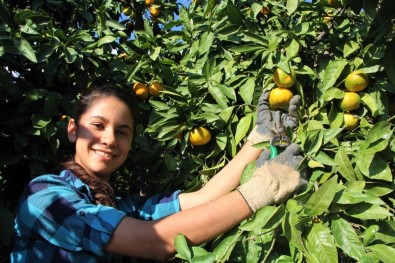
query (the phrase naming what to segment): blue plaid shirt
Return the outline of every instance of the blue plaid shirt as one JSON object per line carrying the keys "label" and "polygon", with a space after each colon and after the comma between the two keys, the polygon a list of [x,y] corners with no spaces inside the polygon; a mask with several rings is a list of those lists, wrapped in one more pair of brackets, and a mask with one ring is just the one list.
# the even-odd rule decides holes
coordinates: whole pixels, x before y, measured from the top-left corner
{"label": "blue plaid shirt", "polygon": [[86,263],[97,262],[109,256],[103,250],[110,239],[113,231],[124,217],[128,216],[145,220],[155,220],[180,211],[178,196],[180,191],[175,192],[168,195],[157,195],[147,198],[136,195],[127,195],[117,199],[118,210],[112,207],[95,204],[89,187],[70,171],[64,170],[58,175],[43,175],[32,180],[26,188],[21,198],[18,213],[15,220],[15,245],[11,257],[11,262],[82,262]]}

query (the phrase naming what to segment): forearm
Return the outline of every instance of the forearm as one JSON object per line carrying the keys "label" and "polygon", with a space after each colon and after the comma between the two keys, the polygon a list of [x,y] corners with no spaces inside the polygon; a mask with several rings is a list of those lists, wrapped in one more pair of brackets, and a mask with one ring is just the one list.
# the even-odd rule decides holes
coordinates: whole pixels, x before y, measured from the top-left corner
{"label": "forearm", "polygon": [[246,165],[250,162],[257,159],[262,150],[254,147],[250,141],[247,141],[246,143],[232,160],[220,171],[213,177],[199,190],[195,192],[189,193],[184,193],[179,196],[181,209],[183,210],[215,199],[228,193],[236,188],[239,184],[241,175]]}
{"label": "forearm", "polygon": [[134,257],[145,258],[158,259],[162,260],[173,255],[175,251],[174,244],[175,237],[180,233],[184,234],[191,244],[195,245],[204,243],[210,240],[232,228],[251,215],[251,211],[242,196],[236,190],[215,200],[193,208],[169,216],[160,220],[148,222],[129,218],[123,219],[120,224],[114,232],[111,241],[105,249],[110,252]]}

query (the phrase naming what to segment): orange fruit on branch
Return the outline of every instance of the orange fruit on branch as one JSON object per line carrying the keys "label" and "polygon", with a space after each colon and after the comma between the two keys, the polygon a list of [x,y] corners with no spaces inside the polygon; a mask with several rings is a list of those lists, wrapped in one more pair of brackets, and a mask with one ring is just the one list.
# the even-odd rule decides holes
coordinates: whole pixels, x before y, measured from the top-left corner
{"label": "orange fruit on branch", "polygon": [[204,145],[208,143],[211,139],[211,132],[206,128],[202,126],[199,126],[194,128],[190,131],[189,138],[189,142],[193,145]]}
{"label": "orange fruit on branch", "polygon": [[360,104],[361,100],[359,95],[355,92],[354,92],[349,91],[344,93],[344,97],[340,100],[339,105],[340,109],[344,111],[351,111],[357,108]]}
{"label": "orange fruit on branch", "polygon": [[356,92],[364,90],[368,85],[369,83],[369,79],[367,75],[367,74],[360,70],[357,70],[352,72],[346,77],[345,82],[345,86],[347,90]]}
{"label": "orange fruit on branch", "polygon": [[292,67],[290,67],[290,73],[285,72],[285,71],[280,68],[276,68],[275,72],[274,70],[273,79],[274,81],[278,87],[289,88],[293,86],[296,80],[296,74]]}
{"label": "orange fruit on branch", "polygon": [[155,81],[151,83],[149,87],[149,91],[152,96],[157,97],[159,96],[161,91],[163,91],[163,85],[157,81]]}
{"label": "orange fruit on branch", "polygon": [[144,100],[148,98],[150,94],[149,89],[146,85],[140,82],[136,82],[132,87],[132,89],[135,94],[139,99]]}
{"label": "orange fruit on branch", "polygon": [[293,95],[292,91],[290,89],[281,87],[278,87],[271,90],[269,96],[269,105],[271,109],[287,109],[289,105],[290,100],[292,99]]}
{"label": "orange fruit on branch", "polygon": [[132,12],[132,8],[128,7],[124,7],[123,9],[123,13],[127,16],[131,16]]}
{"label": "orange fruit on branch", "polygon": [[347,130],[352,130],[356,128],[357,128],[359,119],[358,117],[350,113],[344,113],[344,129]]}
{"label": "orange fruit on branch", "polygon": [[265,7],[264,5],[260,11],[260,13],[266,16],[270,14],[270,8],[269,7]]}
{"label": "orange fruit on branch", "polygon": [[160,9],[155,7],[151,6],[149,9],[151,16],[155,18],[159,16],[160,12]]}
{"label": "orange fruit on branch", "polygon": [[155,0],[145,0],[145,4],[146,6],[150,6],[154,4]]}

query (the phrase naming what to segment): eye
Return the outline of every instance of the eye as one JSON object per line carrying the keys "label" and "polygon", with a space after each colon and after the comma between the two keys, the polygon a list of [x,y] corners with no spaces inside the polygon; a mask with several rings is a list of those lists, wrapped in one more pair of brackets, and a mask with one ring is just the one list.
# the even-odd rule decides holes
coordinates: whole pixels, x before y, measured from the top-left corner
{"label": "eye", "polygon": [[103,124],[99,123],[92,123],[91,125],[98,129],[102,129],[104,127]]}
{"label": "eye", "polygon": [[117,133],[123,136],[129,136],[129,132],[126,130],[118,130]]}

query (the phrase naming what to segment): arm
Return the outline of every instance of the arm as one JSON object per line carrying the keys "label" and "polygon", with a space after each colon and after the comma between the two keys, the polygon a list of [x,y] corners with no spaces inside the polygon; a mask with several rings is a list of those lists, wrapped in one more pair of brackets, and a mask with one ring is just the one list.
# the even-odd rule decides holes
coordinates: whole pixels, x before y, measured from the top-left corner
{"label": "arm", "polygon": [[181,210],[183,210],[208,202],[224,195],[235,189],[239,184],[241,175],[246,165],[250,162],[257,159],[262,150],[254,147],[250,141],[247,141],[246,143],[233,159],[220,171],[212,178],[199,190],[195,192],[185,193],[179,195],[180,204]]}
{"label": "arm", "polygon": [[[104,249],[108,252],[142,258],[147,258],[163,260],[175,253],[174,240],[179,232],[185,235],[190,244],[195,245],[204,243],[229,230],[237,225],[263,206],[282,202],[306,182],[296,169],[303,159],[299,154],[300,148],[296,145],[291,145],[278,156],[271,160],[264,160],[261,166],[256,169],[251,180],[238,187],[236,191],[231,192],[210,202],[205,203],[155,221],[141,221],[127,217],[123,219],[114,231],[110,240]],[[264,152],[263,158],[270,156]]]}
{"label": "arm", "polygon": [[265,141],[270,141],[278,132],[283,132],[285,127],[295,128],[298,123],[298,110],[301,100],[300,96],[296,95],[291,99],[287,113],[282,111],[271,111],[269,103],[269,92],[263,92],[258,103],[257,122],[253,130],[247,138],[247,142],[236,156],[217,174],[201,189],[195,192],[182,194],[179,196],[180,200],[180,206],[182,210],[187,209],[212,200],[225,194],[232,190],[239,185],[240,177],[246,165],[250,162],[257,159],[262,150],[253,147],[253,144],[259,143]]}
{"label": "arm", "polygon": [[174,240],[177,234],[183,233],[191,244],[201,244],[208,241],[234,227],[252,214],[251,210],[239,192],[235,191],[223,196],[215,200],[169,216],[159,220],[153,221],[143,221],[135,219],[129,217],[125,217],[114,231],[111,239],[105,249],[108,252],[141,258],[163,260],[167,259],[174,254],[175,250],[174,245]]}

